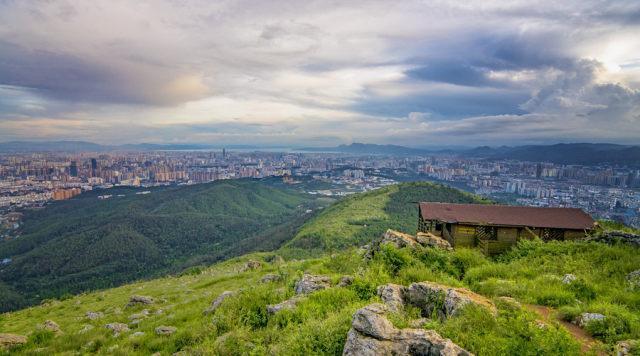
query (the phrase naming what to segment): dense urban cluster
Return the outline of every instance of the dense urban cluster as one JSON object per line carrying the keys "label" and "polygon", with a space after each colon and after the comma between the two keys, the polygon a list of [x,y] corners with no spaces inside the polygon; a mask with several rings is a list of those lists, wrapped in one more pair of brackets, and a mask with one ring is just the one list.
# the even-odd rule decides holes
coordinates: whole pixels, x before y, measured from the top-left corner
{"label": "dense urban cluster", "polygon": [[[448,183],[481,195],[517,204],[536,206],[564,206],[579,207],[599,218],[613,219],[634,226],[640,226],[640,170],[625,167],[564,165],[536,162],[502,161],[464,158],[453,156],[416,157],[351,155],[334,153],[274,152],[222,151],[165,151],[90,153],[28,153],[0,155],[0,225],[9,230],[19,227],[21,209],[42,207],[52,200],[66,200],[87,191],[122,186],[146,187],[176,184],[195,184],[224,179],[255,178],[282,176],[285,183],[296,184],[300,176],[327,183],[323,189],[307,190],[310,194],[341,195],[373,189],[399,181],[416,180],[434,180]],[[112,196],[106,191],[98,198],[107,199]]]}

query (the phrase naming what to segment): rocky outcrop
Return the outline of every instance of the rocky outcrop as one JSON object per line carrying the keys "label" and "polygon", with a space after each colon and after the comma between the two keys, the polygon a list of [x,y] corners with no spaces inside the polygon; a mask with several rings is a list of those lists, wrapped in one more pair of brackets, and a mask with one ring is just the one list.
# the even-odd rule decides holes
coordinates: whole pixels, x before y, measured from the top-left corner
{"label": "rocky outcrop", "polygon": [[414,236],[404,233],[389,229],[383,235],[381,241],[380,239],[380,244],[392,244],[398,248],[407,247],[414,247],[419,244]]}
{"label": "rocky outcrop", "polygon": [[565,284],[570,284],[576,280],[577,278],[575,275],[571,274],[565,274],[562,279],[562,283]]}
{"label": "rocky outcrop", "polygon": [[149,305],[154,303],[154,299],[151,297],[147,296],[133,295],[135,296],[131,296],[127,306],[132,307],[130,306],[141,305]]}
{"label": "rocky outcrop", "polygon": [[172,326],[159,326],[155,328],[155,331],[156,335],[169,335],[174,334],[177,330],[177,328]]}
{"label": "rocky outcrop", "polygon": [[616,356],[627,356],[636,354],[636,352],[640,351],[640,341],[636,340],[625,340],[623,341],[619,341],[616,345],[614,349]]}
{"label": "rocky outcrop", "polygon": [[6,333],[0,333],[0,348],[7,348],[27,343],[27,337],[21,335]]}
{"label": "rocky outcrop", "polygon": [[275,274],[265,274],[260,280],[261,283],[269,283],[279,281],[281,277],[279,275]]}
{"label": "rocky outcrop", "polygon": [[433,234],[429,233],[418,232],[416,236],[416,241],[422,245],[446,250],[453,250],[451,244],[446,240]]}
{"label": "rocky outcrop", "polygon": [[354,278],[351,276],[342,276],[339,281],[337,285],[339,287],[347,287],[353,284]]}
{"label": "rocky outcrop", "polygon": [[275,314],[283,310],[291,310],[295,308],[296,306],[302,299],[299,295],[294,297],[277,304],[271,305],[267,305],[267,312],[271,314]]}
{"label": "rocky outcrop", "polygon": [[55,322],[51,320],[47,320],[43,323],[42,328],[42,329],[56,333],[60,333],[62,332],[60,326]]}
{"label": "rocky outcrop", "polygon": [[574,323],[583,328],[587,326],[589,324],[596,321],[604,321],[605,317],[603,314],[595,313],[583,313],[578,316],[574,322]]}
{"label": "rocky outcrop", "polygon": [[101,318],[105,315],[101,312],[99,312],[88,311],[85,315],[87,319],[92,320],[96,320]]}
{"label": "rocky outcrop", "polygon": [[383,301],[390,311],[397,312],[404,310],[404,300],[403,296],[406,288],[404,286],[393,284],[386,284],[377,288],[377,294]]}
{"label": "rocky outcrop", "polygon": [[592,237],[588,238],[589,241],[593,241],[605,243],[610,244],[614,244],[619,243],[631,245],[636,247],[640,247],[640,235],[633,234],[620,231],[607,231]]}
{"label": "rocky outcrop", "polygon": [[630,289],[635,290],[636,290],[640,289],[640,269],[629,273],[626,277],[626,280],[629,285]]}
{"label": "rocky outcrop", "polygon": [[250,260],[246,262],[241,269],[242,272],[250,271],[251,270],[255,270],[261,267],[262,265],[259,261],[251,260]]}
{"label": "rocky outcrop", "polygon": [[472,303],[484,307],[496,315],[497,311],[493,303],[488,299],[465,288],[459,288],[447,286],[431,282],[421,282],[412,284],[404,290],[403,296],[406,303],[419,307],[423,312],[423,316],[431,316],[430,313],[435,312],[439,318],[445,318],[455,315],[466,305]]}
{"label": "rocky outcrop", "polygon": [[310,274],[305,273],[301,279],[295,283],[295,294],[309,294],[316,291],[328,288],[331,286],[331,279],[326,276],[318,276]]}
{"label": "rocky outcrop", "polygon": [[213,313],[222,303],[223,301],[232,296],[236,293],[232,291],[224,291],[211,303],[210,307],[205,310],[204,313],[207,314]]}
{"label": "rocky outcrop", "polygon": [[378,355],[472,355],[467,351],[461,348],[449,340],[442,337],[434,331],[419,329],[396,329],[385,316],[387,309],[385,305],[373,304],[356,311],[353,317],[351,329],[348,333],[346,342],[342,354],[346,356]]}
{"label": "rocky outcrop", "polygon": [[127,324],[121,323],[110,323],[105,325],[106,328],[113,331],[113,336],[118,336],[122,333],[127,332],[130,330]]}

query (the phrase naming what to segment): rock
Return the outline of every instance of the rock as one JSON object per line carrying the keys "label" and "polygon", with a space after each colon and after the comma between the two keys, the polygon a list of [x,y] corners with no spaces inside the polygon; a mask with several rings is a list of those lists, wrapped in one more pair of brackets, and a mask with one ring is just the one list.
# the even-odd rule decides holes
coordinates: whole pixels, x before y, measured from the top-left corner
{"label": "rock", "polygon": [[436,312],[439,318],[446,318],[456,314],[461,308],[470,303],[485,307],[495,315],[498,312],[492,302],[486,298],[471,291],[465,288],[456,288],[429,282],[412,283],[405,291],[403,295],[405,302],[418,307],[422,309],[424,316],[430,316],[431,312]]}
{"label": "rock", "polygon": [[400,285],[392,284],[386,284],[377,288],[377,293],[390,311],[398,312],[404,309],[404,298],[403,296],[405,287]]}
{"label": "rock", "polygon": [[47,320],[43,323],[42,327],[45,331],[46,330],[56,333],[61,333],[61,330],[58,324],[55,322],[51,320]]}
{"label": "rock", "polygon": [[248,260],[244,265],[241,270],[243,272],[253,270],[255,270],[261,267],[263,265],[258,261],[252,260]]}
{"label": "rock", "polygon": [[232,296],[235,295],[235,291],[224,291],[211,303],[210,307],[205,310],[204,313],[207,314],[213,313],[222,303],[223,301]]}
{"label": "rock", "polygon": [[636,340],[625,340],[623,341],[619,341],[616,345],[614,349],[616,356],[626,356],[635,354],[635,352],[640,351],[640,341]]}
{"label": "rock", "polygon": [[11,347],[24,344],[27,343],[27,337],[21,335],[5,333],[0,333],[0,348],[4,348]]}
{"label": "rock", "polygon": [[415,238],[411,235],[389,229],[384,234],[380,243],[381,244],[389,243],[399,248],[406,247],[415,247],[418,243]]}
{"label": "rock", "polygon": [[343,352],[343,356],[350,356],[405,355],[470,355],[472,354],[456,345],[448,339],[444,339],[434,331],[419,329],[396,329],[385,316],[386,306],[379,304],[373,304],[356,311],[352,320],[352,327],[348,333]]}
{"label": "rock", "polygon": [[620,231],[608,231],[589,238],[586,240],[600,242],[612,245],[619,243],[626,244],[637,247],[640,247],[640,235],[633,234]]}
{"label": "rock", "polygon": [[570,284],[576,280],[577,278],[575,275],[571,274],[565,274],[562,279],[562,283],[565,284]]}
{"label": "rock", "polygon": [[273,305],[267,305],[267,309],[268,313],[273,314],[275,314],[282,310],[290,310],[294,309],[299,301],[303,299],[298,296],[292,298],[277,304]]}
{"label": "rock", "polygon": [[640,269],[629,273],[626,277],[626,280],[632,290],[640,289]]}
{"label": "rock", "polygon": [[154,303],[154,299],[152,297],[146,296],[135,295],[130,297],[129,304],[128,302],[127,306],[134,306],[138,304],[142,304],[147,305],[152,304]]}
{"label": "rock", "polygon": [[411,328],[415,328],[417,329],[422,328],[426,325],[431,321],[431,319],[425,318],[421,318],[417,319],[410,321],[410,326]]}
{"label": "rock", "polygon": [[576,319],[574,323],[583,328],[585,327],[592,322],[597,321],[602,321],[606,318],[603,314],[595,313],[581,313]]}
{"label": "rock", "polygon": [[177,330],[177,328],[172,326],[159,326],[155,328],[155,333],[158,335],[170,335],[176,332]]}
{"label": "rock", "polygon": [[145,335],[145,332],[139,331],[132,333],[129,337],[131,338],[135,338],[140,337]]}
{"label": "rock", "polygon": [[83,334],[93,329],[94,329],[94,327],[93,325],[85,324],[81,330],[78,332],[81,334]]}
{"label": "rock", "polygon": [[96,320],[101,318],[105,315],[101,312],[97,312],[89,311],[85,314],[87,319],[92,320]]}
{"label": "rock", "polygon": [[330,287],[331,285],[331,281],[329,277],[325,276],[317,276],[305,273],[301,279],[295,283],[295,294],[307,294]]}
{"label": "rock", "polygon": [[260,280],[261,283],[266,283],[275,282],[280,280],[280,276],[275,274],[265,274]]}
{"label": "rock", "polygon": [[349,286],[353,283],[354,279],[352,276],[342,276],[339,281],[337,286],[340,287],[345,287]]}
{"label": "rock", "polygon": [[136,313],[129,316],[129,319],[132,320],[137,320],[146,318],[150,313],[149,310],[145,309],[140,312],[141,313]]}
{"label": "rock", "polygon": [[442,238],[430,233],[418,232],[416,236],[416,241],[422,245],[425,246],[437,248],[447,250],[454,250],[450,243],[446,240]]}
{"label": "rock", "polygon": [[121,323],[110,323],[105,325],[106,328],[112,330],[114,336],[118,336],[120,333],[127,332],[130,330],[127,324]]}

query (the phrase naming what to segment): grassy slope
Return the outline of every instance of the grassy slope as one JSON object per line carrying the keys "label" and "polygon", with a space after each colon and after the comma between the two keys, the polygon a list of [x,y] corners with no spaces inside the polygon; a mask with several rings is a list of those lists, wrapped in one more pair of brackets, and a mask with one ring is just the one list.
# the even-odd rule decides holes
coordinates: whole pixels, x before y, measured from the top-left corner
{"label": "grassy slope", "polygon": [[7,310],[27,302],[93,289],[109,287],[140,278],[154,276],[191,265],[206,264],[253,251],[277,248],[303,223],[306,216],[299,205],[309,203],[310,199],[300,194],[266,186],[257,181],[243,180],[221,182],[192,186],[154,189],[149,195],[135,195],[133,189],[125,189],[115,192],[127,195],[102,201],[96,198],[97,192],[84,195],[78,199],[56,203],[49,208],[28,214],[22,236],[17,239],[0,243],[0,258],[12,257],[14,261],[0,272],[0,280],[7,285],[10,292],[0,293],[0,310]]}
{"label": "grassy slope", "polygon": [[[210,354],[341,354],[353,312],[360,307],[378,300],[374,290],[378,285],[390,282],[402,284],[426,280],[470,288],[489,297],[511,296],[525,303],[549,305],[559,309],[563,316],[569,318],[582,311],[601,312],[607,316],[606,323],[595,324],[588,330],[603,342],[603,350],[610,350],[617,340],[640,338],[640,292],[628,290],[624,277],[640,265],[640,255],[636,248],[583,242],[523,242],[513,251],[497,260],[490,260],[474,250],[461,249],[451,252],[428,249],[416,250],[386,248],[369,262],[364,261],[357,249],[346,249],[320,258],[279,262],[273,256],[291,252],[291,246],[274,253],[253,254],[215,265],[198,274],[163,278],[79,296],[20,311],[0,315],[0,331],[31,335],[28,345],[12,351],[18,354],[27,354],[39,349],[44,353],[65,353],[70,351],[97,352],[105,354],[148,354],[158,351],[167,355],[180,350]],[[553,324],[541,329],[536,322],[538,316],[529,311],[512,308],[496,299],[500,315],[495,319],[482,310],[467,308],[462,315],[443,322],[434,319],[428,326],[478,355],[546,354],[577,355],[580,347],[564,329]],[[266,313],[266,305],[282,301],[293,295],[293,285],[303,271],[329,275],[336,281],[342,275],[355,275],[355,283],[347,288],[333,288],[313,294],[294,310],[271,316]],[[115,338],[103,326],[109,322],[128,322],[128,316],[139,311],[143,307],[125,308],[128,297],[134,294],[151,295],[160,301],[149,308],[152,312],[162,308],[163,313],[150,315],[128,334]],[[214,315],[205,316],[201,313],[222,290],[235,290],[241,292],[224,302]],[[37,325],[48,319],[56,321],[65,333],[58,336],[39,330]],[[263,269],[240,273],[242,265],[248,258],[262,260]],[[175,325],[179,331],[171,336],[156,336],[152,330],[159,325]],[[299,236],[311,226],[323,226],[322,216],[333,218],[337,212],[334,206],[309,223]],[[283,280],[270,284],[256,283],[265,273],[278,273]],[[374,198],[387,200],[382,209],[390,210],[390,196],[410,186],[388,188],[389,196]],[[392,320],[399,326],[406,326],[414,311],[409,310],[407,315],[395,315]],[[82,316],[88,311],[102,311],[105,315],[103,319],[91,322]],[[559,281],[566,272],[578,276],[578,283],[566,285]],[[346,207],[358,203],[355,196],[336,205]],[[144,336],[129,337],[135,331],[144,331]],[[84,325],[93,325],[94,329],[81,333]],[[365,199],[377,196],[370,192]],[[362,226],[355,234],[367,229]]]}

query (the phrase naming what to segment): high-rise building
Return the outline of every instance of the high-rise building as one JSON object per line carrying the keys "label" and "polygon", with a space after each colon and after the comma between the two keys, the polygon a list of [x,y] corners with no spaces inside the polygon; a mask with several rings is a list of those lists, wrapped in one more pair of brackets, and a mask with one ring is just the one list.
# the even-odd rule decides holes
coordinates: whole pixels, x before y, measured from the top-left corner
{"label": "high-rise building", "polygon": [[92,158],[91,161],[91,169],[92,177],[96,177],[97,175],[97,160],[94,158]]}
{"label": "high-rise building", "polygon": [[71,161],[70,168],[69,167],[69,172],[70,176],[75,177],[79,176],[78,175],[78,171],[77,162],[75,161]]}

